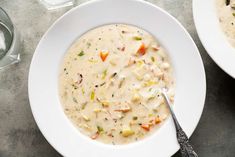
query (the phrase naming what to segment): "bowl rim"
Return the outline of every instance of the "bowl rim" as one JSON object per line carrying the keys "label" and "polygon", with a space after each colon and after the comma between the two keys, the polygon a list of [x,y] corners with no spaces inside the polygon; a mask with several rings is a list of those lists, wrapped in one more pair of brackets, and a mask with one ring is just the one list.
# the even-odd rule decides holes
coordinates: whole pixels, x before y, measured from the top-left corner
{"label": "bowl rim", "polygon": [[[193,17],[196,29],[199,37],[202,43],[208,54],[220,68],[233,78],[235,79],[235,50],[228,41],[227,37],[225,35],[220,27],[219,22],[216,11],[216,7],[215,0],[208,0],[206,1],[202,0],[193,0]],[[227,52],[222,54],[220,53],[224,51],[226,51]],[[211,35],[212,34],[215,36],[211,37]]]}
{"label": "bowl rim", "polygon": [[[33,101],[31,95],[31,84],[30,86],[32,75],[31,75],[33,67],[32,69],[33,64],[35,61],[36,56],[39,52],[38,50],[39,48],[42,44],[42,42],[47,35],[52,29],[53,31],[53,27],[58,24],[58,22],[68,15],[72,13],[76,10],[85,6],[91,5],[94,3],[102,2],[106,0],[91,0],[93,1],[89,1],[71,9],[71,10],[67,12],[55,21],[52,26],[48,29],[41,39],[35,51],[35,53],[32,59],[29,72],[29,83],[28,81],[29,87],[28,85],[29,98],[32,112],[35,120],[40,130],[49,143],[61,154],[65,155],[66,153],[58,148],[55,144],[48,139],[50,139],[45,133],[39,121],[40,120],[35,117],[37,117],[36,114],[37,114],[32,105]],[[202,85],[204,89],[202,89],[203,93],[202,94],[202,99],[203,103],[197,122],[192,129],[192,131],[188,132],[186,132],[190,137],[197,125],[201,116],[204,105],[206,94],[206,86],[205,71],[203,65],[203,61],[202,63],[201,57],[196,45],[191,37],[184,27],[172,16],[164,10],[148,2],[139,0],[127,0],[129,1],[136,2],[153,7],[161,12],[165,14],[180,27],[190,41],[195,50],[196,52],[197,50],[197,57],[199,57],[200,67],[202,71],[202,81],[203,79]],[[129,148],[133,145],[131,144],[129,144],[122,147]],[[170,123],[169,119],[168,121],[164,123]],[[116,147],[119,149],[121,149],[121,147]],[[104,145],[108,147],[110,146]],[[177,151],[179,148],[178,146]],[[176,152],[175,150],[174,153]],[[112,0],[114,1],[116,0]],[[122,0],[124,1],[126,0]]]}

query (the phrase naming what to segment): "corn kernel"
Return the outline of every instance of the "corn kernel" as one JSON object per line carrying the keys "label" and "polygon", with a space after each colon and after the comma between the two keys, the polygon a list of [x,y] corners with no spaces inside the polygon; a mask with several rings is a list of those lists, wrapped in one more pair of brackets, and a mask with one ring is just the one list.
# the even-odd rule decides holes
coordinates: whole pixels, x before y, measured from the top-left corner
{"label": "corn kernel", "polygon": [[141,98],[139,94],[137,93],[135,93],[132,98],[132,102],[136,102],[140,101]]}
{"label": "corn kernel", "polygon": [[102,102],[102,106],[105,107],[109,107],[109,102]]}
{"label": "corn kernel", "polygon": [[85,115],[82,115],[83,119],[86,121],[90,121],[90,118]]}
{"label": "corn kernel", "polygon": [[95,109],[93,110],[96,114],[97,113],[101,112],[101,109]]}
{"label": "corn kernel", "polygon": [[133,135],[135,132],[129,128],[126,128],[122,130],[122,135],[123,137],[127,137]]}

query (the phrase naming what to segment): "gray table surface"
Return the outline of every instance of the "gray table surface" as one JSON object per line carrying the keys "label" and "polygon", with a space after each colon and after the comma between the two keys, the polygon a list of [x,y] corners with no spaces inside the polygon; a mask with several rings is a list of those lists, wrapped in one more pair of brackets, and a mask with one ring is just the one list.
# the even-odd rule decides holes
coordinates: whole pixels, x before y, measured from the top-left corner
{"label": "gray table surface", "polygon": [[[20,63],[0,72],[0,157],[53,157],[60,156],[47,142],[39,130],[34,120],[31,112],[28,98],[27,83],[29,67],[35,48],[43,34],[53,22],[65,12],[69,10],[71,7],[48,12],[43,6],[39,4],[37,0],[0,0],[0,6],[6,10],[15,24],[23,38],[23,42],[21,52],[22,61]],[[207,93],[204,111],[198,126],[190,139],[200,157],[235,157],[235,80],[223,72],[208,55],[202,45],[197,35],[192,16],[192,4],[191,0],[148,0],[151,2],[163,8],[169,12],[181,22],[189,32],[198,46],[204,63],[207,77]],[[77,0],[77,5],[86,0]],[[173,157],[180,157],[180,153],[176,153]]]}

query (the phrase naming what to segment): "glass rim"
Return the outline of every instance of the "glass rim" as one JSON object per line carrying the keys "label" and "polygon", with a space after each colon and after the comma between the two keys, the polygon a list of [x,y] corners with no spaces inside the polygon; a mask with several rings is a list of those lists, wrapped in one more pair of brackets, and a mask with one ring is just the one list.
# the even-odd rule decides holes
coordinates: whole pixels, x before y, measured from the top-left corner
{"label": "glass rim", "polygon": [[[12,21],[9,16],[6,12],[1,6],[0,9],[0,24],[7,29],[7,30],[10,34],[12,39],[11,40],[10,46],[6,53],[5,54],[0,60],[4,60],[8,58],[11,58],[12,62],[13,63],[9,63],[4,66],[4,67],[14,63],[15,61],[16,63],[17,58],[13,58],[14,54],[12,54],[14,45],[17,44],[18,41],[17,41],[19,37],[18,36],[16,32],[17,31],[14,26]],[[1,67],[0,70],[2,69]]]}
{"label": "glass rim", "polygon": [[1,19],[0,17],[0,24],[1,24],[10,32],[13,37],[14,33],[14,26],[12,21],[9,16],[4,9],[0,6],[0,10],[4,13],[4,15],[8,21],[8,23],[7,23],[2,20]]}

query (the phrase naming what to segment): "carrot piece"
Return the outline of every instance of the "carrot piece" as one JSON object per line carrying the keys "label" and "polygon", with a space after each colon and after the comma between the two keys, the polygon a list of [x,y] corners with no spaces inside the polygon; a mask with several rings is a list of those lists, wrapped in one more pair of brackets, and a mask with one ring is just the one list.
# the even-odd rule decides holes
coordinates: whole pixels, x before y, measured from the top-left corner
{"label": "carrot piece", "polygon": [[161,123],[161,119],[158,117],[156,117],[155,122],[155,124],[157,124]]}
{"label": "carrot piece", "polygon": [[97,131],[95,134],[91,136],[91,140],[92,139],[94,140],[98,138],[99,134]]}
{"label": "carrot piece", "polygon": [[150,131],[150,125],[148,124],[142,124],[141,127],[142,128],[147,131]]}
{"label": "carrot piece", "polygon": [[141,55],[144,55],[146,52],[146,48],[144,43],[142,43],[139,48],[137,52],[138,53]]}
{"label": "carrot piece", "polygon": [[100,57],[102,60],[104,62],[109,54],[109,52],[107,51],[105,52],[101,51],[100,53]]}

